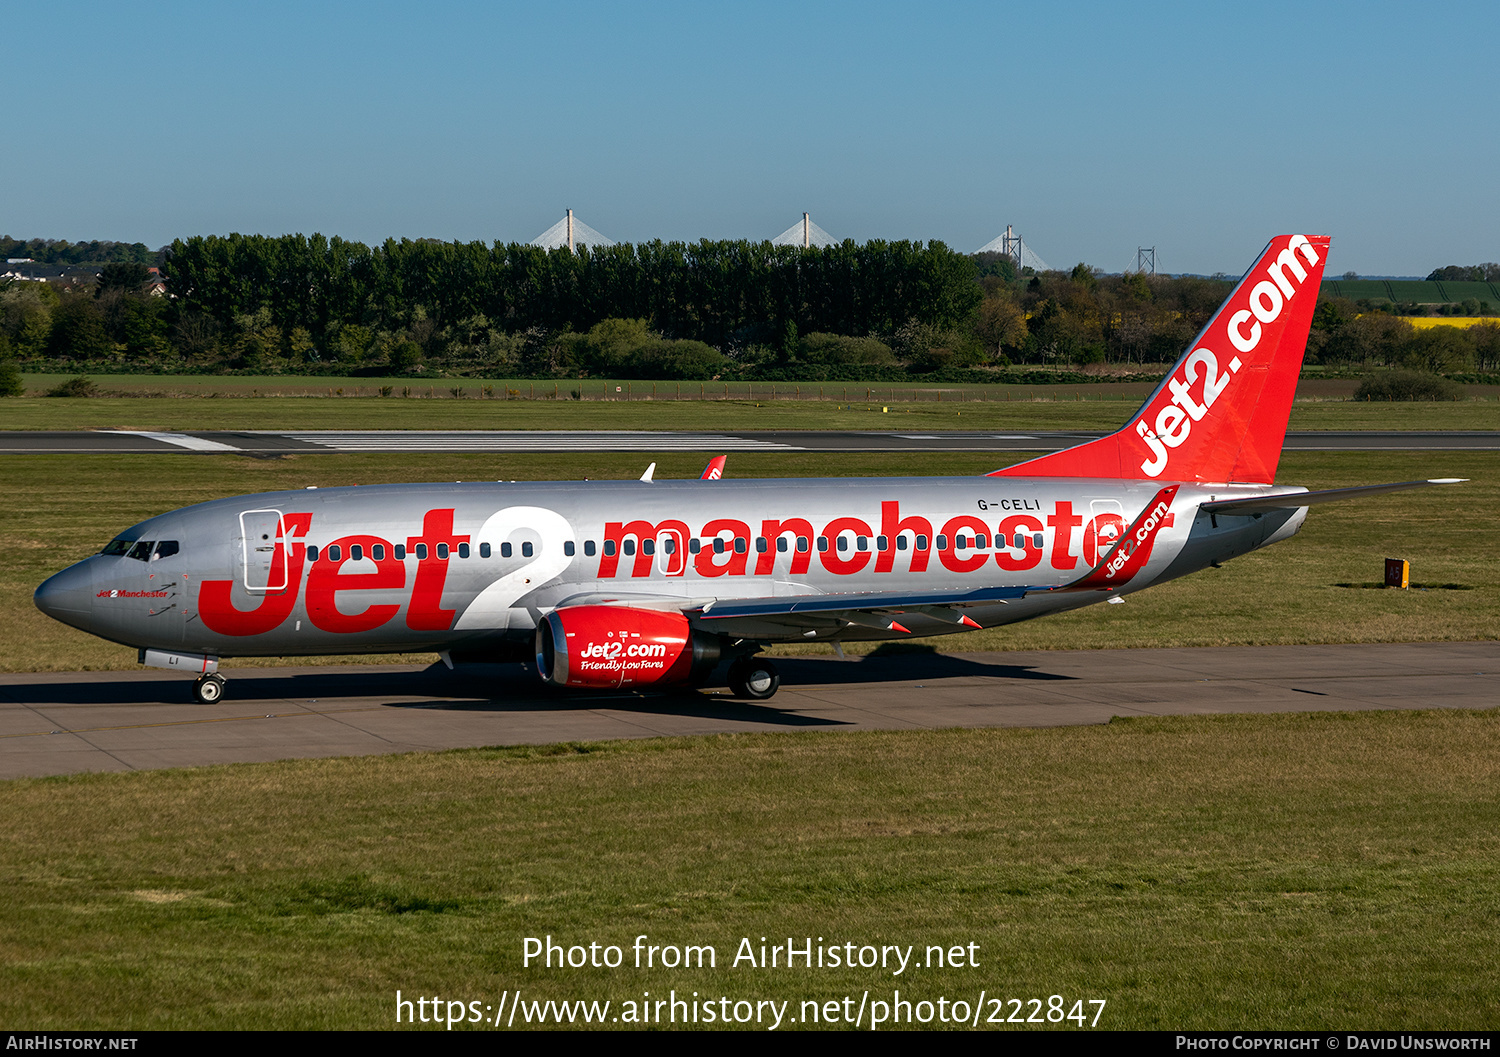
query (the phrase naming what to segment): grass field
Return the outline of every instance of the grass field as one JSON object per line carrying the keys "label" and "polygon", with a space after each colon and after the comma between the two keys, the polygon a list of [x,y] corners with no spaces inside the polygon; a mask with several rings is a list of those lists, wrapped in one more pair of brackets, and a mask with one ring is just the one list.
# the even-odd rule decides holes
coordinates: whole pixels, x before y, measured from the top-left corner
{"label": "grass field", "polygon": [[[966,650],[1493,639],[1500,635],[1500,527],[1491,513],[1500,508],[1500,453],[1297,453],[1282,458],[1280,479],[1315,489],[1445,476],[1473,478],[1471,483],[1314,508],[1297,538],[1134,596],[1124,605],[1094,607],[1008,627],[936,640],[941,648]],[[702,454],[565,454],[329,454],[258,460],[229,456],[151,455],[9,456],[0,465],[7,503],[0,510],[0,547],[10,559],[0,566],[0,671],[135,668],[135,651],[96,639],[44,617],[31,604],[31,593],[46,576],[96,551],[118,531],[146,517],[211,498],[279,489],[420,480],[636,478],[648,460],[658,461],[658,479],[698,475]],[[1017,457],[978,453],[846,454],[746,454],[730,455],[727,472],[734,477],[978,474]],[[1340,586],[1378,583],[1385,556],[1410,559],[1413,581],[1436,589],[1399,592]]]}
{"label": "grass field", "polygon": [[[1098,386],[1106,393],[1065,393],[1069,387],[1040,387],[1014,400],[857,402],[790,400],[596,401],[494,400],[470,398],[403,399],[371,397],[188,397],[154,396],[74,399],[12,398],[0,402],[0,430],[134,429],[155,430],[468,429],[787,430],[1112,430],[1124,425],[1146,394],[1145,386]],[[1500,430],[1500,387],[1471,386],[1490,395],[1457,403],[1359,403],[1330,393],[1355,385],[1331,379],[1303,383],[1310,395],[1293,404],[1291,430]]]}
{"label": "grass field", "polygon": [[[507,998],[611,1001],[610,1016],[649,996],[787,1002],[786,1017],[801,1019],[805,1000],[906,1001],[1002,999],[1001,1016],[1034,1011],[1003,999],[1106,1000],[1100,1028],[1494,1029],[1499,1026],[1500,834],[1500,713],[1489,711],[1190,717],[1061,729],[734,736],[293,762],[0,782],[0,867],[8,886],[0,911],[0,1022],[13,1029],[392,1028],[397,992],[493,1006]],[[757,950],[767,943],[883,945],[972,949],[977,968],[761,969],[731,965],[744,937]],[[523,938],[547,936],[559,944],[623,948],[621,968],[523,968]],[[713,945],[717,968],[634,969],[629,948],[643,934],[650,945]]]}

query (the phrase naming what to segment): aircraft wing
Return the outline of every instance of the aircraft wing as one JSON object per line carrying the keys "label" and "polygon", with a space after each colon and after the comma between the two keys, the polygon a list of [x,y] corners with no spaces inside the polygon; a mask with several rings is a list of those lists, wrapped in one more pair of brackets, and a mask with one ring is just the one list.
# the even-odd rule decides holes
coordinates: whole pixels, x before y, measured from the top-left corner
{"label": "aircraft wing", "polygon": [[1292,509],[1324,503],[1364,497],[1436,485],[1460,483],[1467,479],[1431,479],[1416,481],[1325,490],[1292,492],[1247,498],[1212,501],[1199,504],[1201,510],[1212,514],[1238,514],[1281,509]]}
{"label": "aircraft wing", "polygon": [[902,631],[907,630],[892,618],[895,613],[914,612],[946,622],[977,628],[981,626],[959,612],[965,607],[1001,604],[1023,597],[1031,587],[1007,586],[958,591],[916,592],[851,592],[815,595],[798,595],[739,600],[731,599],[709,602],[692,614],[705,621],[739,618],[790,618],[808,616],[838,620],[855,625]]}

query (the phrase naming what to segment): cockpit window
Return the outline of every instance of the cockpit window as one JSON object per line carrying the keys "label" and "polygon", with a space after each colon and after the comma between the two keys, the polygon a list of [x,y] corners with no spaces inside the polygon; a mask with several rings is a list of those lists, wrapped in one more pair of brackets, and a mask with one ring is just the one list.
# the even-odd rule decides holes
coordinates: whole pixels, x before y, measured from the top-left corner
{"label": "cockpit window", "polygon": [[126,554],[132,545],[133,541],[122,539],[115,539],[106,544],[100,553],[106,556],[122,556]]}
{"label": "cockpit window", "polygon": [[176,555],[179,551],[179,542],[174,540],[164,540],[158,542],[152,558],[152,561]]}
{"label": "cockpit window", "polygon": [[127,557],[138,560],[145,561],[149,560],[155,541],[145,540],[135,542],[128,553]]}

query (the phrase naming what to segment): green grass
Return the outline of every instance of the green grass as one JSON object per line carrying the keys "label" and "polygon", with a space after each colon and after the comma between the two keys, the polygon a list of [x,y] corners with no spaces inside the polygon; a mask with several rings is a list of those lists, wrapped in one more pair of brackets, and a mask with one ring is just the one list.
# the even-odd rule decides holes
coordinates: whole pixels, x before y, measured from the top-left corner
{"label": "green grass", "polygon": [[[1500,976],[1493,940],[1500,926],[1500,713],[1451,711],[1149,719],[1089,728],[735,736],[291,762],[1,782],[0,1022],[13,1029],[376,1028],[393,1026],[396,992],[492,1004],[519,987],[527,999],[639,1000],[644,993],[788,1001],[794,1017],[802,1000],[963,997],[1107,999],[1100,1027],[1119,1029],[1495,1029]],[[729,968],[740,940],[791,936],[840,944],[974,945],[979,968],[910,970],[900,978],[878,970]],[[655,944],[713,944],[718,969],[523,969],[524,937],[628,947],[643,933]]]}
{"label": "green grass", "polygon": [[[1098,606],[994,630],[934,639],[942,650],[966,650],[1493,639],[1500,633],[1500,527],[1492,515],[1500,506],[1500,454],[1496,453],[1289,453],[1282,459],[1280,480],[1316,488],[1449,476],[1476,479],[1467,484],[1314,507],[1302,532],[1290,541],[1132,596],[1121,606]],[[135,669],[135,653],[47,619],[33,607],[30,594],[45,577],[96,551],[121,529],[150,516],[207,499],[287,488],[430,480],[633,478],[654,458],[659,479],[697,476],[705,456],[675,452],[660,454],[328,454],[260,460],[229,456],[149,455],[9,456],[0,465],[6,501],[0,512],[0,546],[8,559],[0,565],[0,671]],[[735,477],[978,474],[1017,458],[980,453],[843,454],[736,454],[729,457],[728,472]],[[1381,580],[1384,557],[1407,557],[1416,583],[1462,585],[1472,590],[1366,591],[1337,586]],[[389,661],[389,655],[340,660]]]}
{"label": "green grass", "polygon": [[[1113,430],[1124,424],[1146,394],[1146,387],[1100,386],[1091,387],[1018,387],[1010,399],[891,401],[787,400],[577,401],[478,399],[473,391],[465,398],[384,399],[373,396],[318,397],[221,395],[141,396],[60,399],[28,397],[0,400],[0,429],[27,430],[128,429],[167,430],[455,429],[806,430]],[[1295,402],[1289,428],[1296,430],[1500,430],[1500,402],[1491,397],[1453,403],[1362,403],[1319,395]]]}

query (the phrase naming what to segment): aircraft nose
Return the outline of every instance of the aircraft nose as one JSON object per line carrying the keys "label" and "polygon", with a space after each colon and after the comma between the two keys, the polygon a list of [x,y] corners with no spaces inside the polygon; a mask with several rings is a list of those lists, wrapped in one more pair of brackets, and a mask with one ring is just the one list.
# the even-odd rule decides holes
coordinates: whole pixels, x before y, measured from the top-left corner
{"label": "aircraft nose", "polygon": [[40,611],[56,620],[86,631],[90,630],[92,621],[93,585],[92,569],[88,562],[80,562],[54,575],[42,583],[35,591],[34,602]]}

